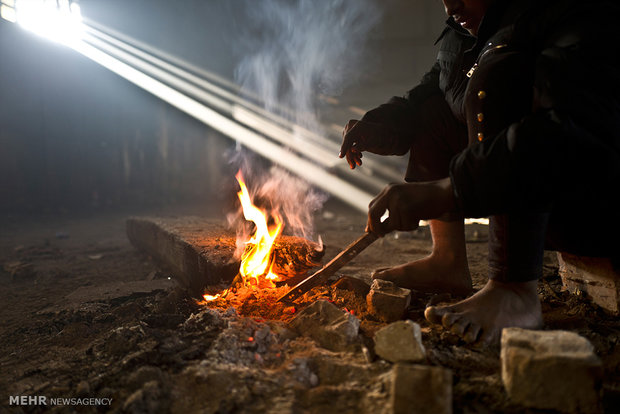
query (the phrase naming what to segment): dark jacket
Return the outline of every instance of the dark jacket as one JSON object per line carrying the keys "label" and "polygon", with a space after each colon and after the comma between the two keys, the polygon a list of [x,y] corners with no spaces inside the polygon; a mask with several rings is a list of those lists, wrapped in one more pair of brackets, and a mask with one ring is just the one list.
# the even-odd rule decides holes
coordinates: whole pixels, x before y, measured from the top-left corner
{"label": "dark jacket", "polygon": [[[574,215],[594,214],[618,216],[615,204],[620,181],[620,79],[618,68],[620,53],[620,39],[613,18],[618,15],[619,7],[610,1],[565,1],[543,1],[525,10],[516,20],[506,41],[508,50],[519,55],[520,66],[496,71],[503,76],[484,76],[479,82],[489,95],[494,88],[501,90],[508,85],[519,85],[523,92],[505,96],[507,100],[518,99],[531,90],[534,94],[530,107],[521,112],[513,108],[511,114],[518,114],[518,118],[503,117],[504,125],[478,143],[471,145],[451,160],[450,173],[458,205],[467,216],[485,216],[513,211],[541,211],[550,212],[575,208]],[[467,109],[472,109],[467,122],[475,126],[475,95],[478,85],[470,84],[471,98],[465,97]],[[519,83],[526,79],[532,87],[528,88]]]}
{"label": "dark jacket", "polygon": [[[620,177],[620,83],[616,61],[620,55],[618,33],[613,19],[618,15],[618,7],[609,1],[499,0],[488,11],[480,26],[478,38],[473,38],[450,19],[442,36],[437,62],[419,85],[401,98],[395,98],[366,114],[365,119],[391,124],[394,134],[387,153],[402,154],[415,147],[422,121],[415,113],[435,94],[442,94],[457,121],[469,125],[470,146],[454,156],[450,164],[450,174],[458,206],[467,217],[478,217],[518,210],[550,211],[558,205],[589,198],[602,205],[603,210],[610,208]],[[507,45],[496,52],[488,53],[489,45]],[[477,68],[470,82],[466,74],[477,62]],[[481,90],[488,96],[485,100],[477,100]]]}

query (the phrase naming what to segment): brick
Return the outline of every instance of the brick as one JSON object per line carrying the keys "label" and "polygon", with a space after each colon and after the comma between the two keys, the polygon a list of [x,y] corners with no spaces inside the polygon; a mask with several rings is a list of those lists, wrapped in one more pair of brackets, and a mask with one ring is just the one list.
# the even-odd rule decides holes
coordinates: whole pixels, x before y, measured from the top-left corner
{"label": "brick", "polygon": [[390,281],[375,279],[372,284],[369,292],[366,298],[369,312],[378,319],[385,322],[391,322],[402,319],[409,304],[411,299],[411,291],[408,289],[400,288]]}
{"label": "brick", "polygon": [[354,316],[347,312],[341,310],[331,303],[323,300],[318,300],[303,310],[289,323],[289,327],[297,332],[301,335],[309,337],[313,339],[322,347],[333,351],[346,351],[356,349],[360,321]]}
{"label": "brick", "polygon": [[426,352],[422,342],[420,325],[410,320],[395,322],[378,330],[374,335],[375,349],[375,353],[381,358],[391,362],[421,362],[426,360]]}
{"label": "brick", "polygon": [[441,367],[398,363],[393,367],[391,396],[392,410],[393,414],[448,414],[452,413],[452,371]]}
{"label": "brick", "polygon": [[504,386],[511,400],[524,406],[540,409],[550,409],[565,412],[600,412],[599,398],[600,384],[602,376],[602,364],[599,358],[595,355],[593,346],[588,340],[575,333],[566,331],[535,331],[516,328],[507,328],[502,331],[501,346],[501,373]]}
{"label": "brick", "polygon": [[566,288],[573,293],[581,292],[585,293],[590,300],[609,312],[616,315],[620,314],[620,272],[614,268],[611,259],[605,258],[583,257],[562,252],[557,254],[559,265],[559,273]]}

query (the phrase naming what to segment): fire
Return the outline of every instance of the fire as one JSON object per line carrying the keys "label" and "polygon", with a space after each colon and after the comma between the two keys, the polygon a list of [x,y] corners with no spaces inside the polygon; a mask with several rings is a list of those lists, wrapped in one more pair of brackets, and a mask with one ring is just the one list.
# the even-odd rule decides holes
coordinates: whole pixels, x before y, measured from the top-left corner
{"label": "fire", "polygon": [[[260,278],[262,277],[268,281],[275,281],[280,280],[278,276],[272,272],[272,254],[275,241],[283,229],[283,220],[277,215],[274,216],[275,224],[270,230],[268,226],[267,215],[253,204],[240,171],[235,175],[241,189],[237,194],[241,202],[244,216],[246,220],[251,221],[255,224],[256,230],[253,237],[246,242],[247,247],[242,256],[241,260],[241,264],[239,272],[242,277],[245,284],[262,285]],[[269,286],[274,286],[270,282]]]}
{"label": "fire", "polygon": [[[274,287],[273,282],[279,280],[279,276],[272,272],[273,264],[273,256],[274,242],[283,230],[284,222],[278,214],[273,214],[274,225],[268,226],[268,215],[253,204],[242,176],[241,170],[235,175],[241,189],[237,194],[241,203],[242,209],[245,219],[254,223],[256,228],[254,234],[249,240],[245,242],[246,248],[242,254],[239,275],[242,279],[243,285],[261,287]],[[221,297],[225,297],[228,293],[228,289],[221,294],[213,295],[203,295],[204,301],[211,301]]]}

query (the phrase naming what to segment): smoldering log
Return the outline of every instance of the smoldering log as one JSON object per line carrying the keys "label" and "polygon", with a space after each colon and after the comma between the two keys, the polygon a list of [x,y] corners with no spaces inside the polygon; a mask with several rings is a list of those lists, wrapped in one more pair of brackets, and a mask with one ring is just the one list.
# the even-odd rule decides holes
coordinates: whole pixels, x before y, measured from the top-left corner
{"label": "smoldering log", "polygon": [[287,280],[299,276],[304,275],[311,269],[320,266],[325,250],[324,246],[299,237],[285,235],[278,238],[274,244],[274,250],[273,259],[274,263],[273,270],[275,274],[279,275],[282,280]]}

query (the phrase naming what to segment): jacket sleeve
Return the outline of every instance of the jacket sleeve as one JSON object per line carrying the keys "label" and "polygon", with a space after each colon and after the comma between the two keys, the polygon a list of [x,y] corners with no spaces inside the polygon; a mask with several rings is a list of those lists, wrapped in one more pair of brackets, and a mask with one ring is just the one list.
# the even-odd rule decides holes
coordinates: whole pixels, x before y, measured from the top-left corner
{"label": "jacket sleeve", "polygon": [[561,172],[558,164],[565,163],[572,164],[576,158],[575,145],[565,138],[561,124],[552,118],[552,113],[529,116],[505,129],[494,137],[469,147],[451,160],[450,175],[457,205],[466,217],[481,217],[518,210],[548,211],[553,197],[552,191],[562,191],[556,186],[562,182]]}
{"label": "jacket sleeve", "polygon": [[419,107],[423,105],[430,97],[441,93],[439,86],[439,64],[436,62],[429,72],[424,75],[420,83],[415,87],[409,91],[402,97],[393,97],[387,102],[374,109],[367,112],[361,119],[364,121],[380,124],[390,129],[391,133],[386,135],[381,151],[381,155],[403,155],[410,149],[414,134],[417,129],[416,113]]}

